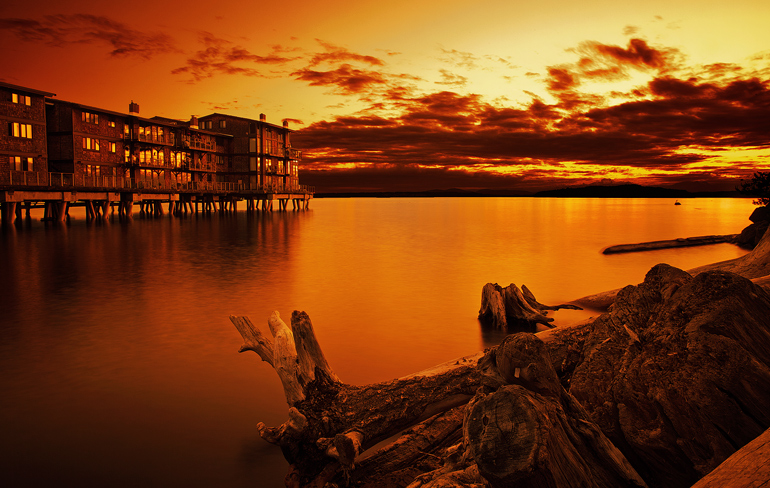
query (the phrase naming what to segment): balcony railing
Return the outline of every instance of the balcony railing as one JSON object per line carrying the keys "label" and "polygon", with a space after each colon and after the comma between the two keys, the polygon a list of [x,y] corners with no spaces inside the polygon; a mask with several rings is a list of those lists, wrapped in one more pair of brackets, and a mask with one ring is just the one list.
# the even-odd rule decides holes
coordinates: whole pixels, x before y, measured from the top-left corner
{"label": "balcony railing", "polygon": [[75,187],[74,180],[74,174],[70,173],[49,173],[49,185],[54,188],[71,187]]}
{"label": "balcony railing", "polygon": [[206,163],[200,162],[198,163],[189,163],[189,168],[190,170],[210,172],[216,172],[216,163]]}
{"label": "balcony railing", "polygon": [[127,189],[131,187],[131,179],[121,176],[110,176],[82,175],[82,181],[78,181],[79,177],[74,178],[78,187],[93,188]]}
{"label": "balcony railing", "polygon": [[145,179],[132,179],[124,176],[88,175],[77,175],[70,173],[42,173],[18,171],[12,171],[4,173],[11,186],[21,187],[26,186],[46,187],[53,189],[73,189],[77,188],[92,189],[137,190],[181,191],[239,192],[270,193],[315,193],[315,186],[301,185],[294,182],[260,184],[253,188],[247,183],[199,181],[180,182],[149,178]]}
{"label": "balcony railing", "polygon": [[48,172],[42,173],[31,171],[17,171],[13,170],[8,172],[8,180],[10,185],[15,186],[43,186],[48,185]]}

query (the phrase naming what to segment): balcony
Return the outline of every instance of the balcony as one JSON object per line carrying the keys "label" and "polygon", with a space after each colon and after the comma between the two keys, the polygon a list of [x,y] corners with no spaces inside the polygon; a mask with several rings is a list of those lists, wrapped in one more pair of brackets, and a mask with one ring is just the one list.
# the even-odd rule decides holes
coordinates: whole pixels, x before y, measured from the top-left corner
{"label": "balcony", "polygon": [[209,163],[199,162],[197,163],[189,163],[189,170],[193,171],[212,172],[216,171],[216,163]]}
{"label": "balcony", "polygon": [[31,171],[18,171],[12,170],[6,173],[8,176],[1,179],[7,181],[10,186],[43,186],[48,185],[48,177],[49,173],[45,172],[43,173]]}

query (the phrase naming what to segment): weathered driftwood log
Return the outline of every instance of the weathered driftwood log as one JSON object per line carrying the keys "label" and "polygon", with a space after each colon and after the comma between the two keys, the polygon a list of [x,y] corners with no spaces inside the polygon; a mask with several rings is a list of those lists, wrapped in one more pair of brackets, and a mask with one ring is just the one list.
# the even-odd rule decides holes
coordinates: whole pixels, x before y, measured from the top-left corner
{"label": "weathered driftwood log", "polygon": [[[359,387],[341,383],[328,365],[315,337],[309,317],[303,312],[292,313],[292,331],[281,321],[278,312],[273,312],[268,323],[276,341],[274,345],[259,332],[247,318],[234,316],[230,318],[245,340],[240,351],[253,350],[273,366],[282,382],[287,402],[292,407],[289,411],[289,420],[280,427],[270,429],[260,422],[258,429],[263,439],[280,446],[292,468],[287,484],[303,486],[333,478],[341,470],[352,470],[360,453],[369,447],[433,416],[467,403],[483,380],[474,361],[461,362],[430,374],[414,375],[393,381]],[[272,363],[268,360],[272,349]]]}
{"label": "weathered driftwood log", "polygon": [[715,469],[696,483],[692,488],[754,488],[767,487],[770,483],[770,428],[732,455]]}
{"label": "weathered driftwood log", "polygon": [[[741,257],[688,269],[688,273],[694,276],[704,272],[717,270],[731,272],[756,281],[760,280],[766,286],[770,271],[770,229],[766,229],[752,251]],[[620,289],[615,289],[579,298],[571,302],[594,310],[606,311],[613,302]]]}
{"label": "weathered driftwood log", "polygon": [[410,487],[463,486],[522,487],[641,487],[646,485],[623,456],[590,420],[576,400],[563,389],[552,367],[546,344],[532,334],[520,333],[508,336],[500,346],[489,351],[479,363],[481,369],[490,379],[486,385],[498,384],[497,389],[489,386],[481,388],[465,409],[462,445],[455,448],[461,452],[447,457],[450,461],[442,468],[418,477]]}
{"label": "weathered driftwood log", "polygon": [[[296,362],[296,381],[303,399],[292,401],[295,387],[285,390],[291,407],[288,421],[278,428],[258,427],[263,438],[280,446],[292,466],[286,486],[323,486],[328,482],[372,487],[389,472],[388,485],[429,487],[507,485],[513,478],[521,486],[577,478],[582,471],[596,481],[585,486],[633,486],[636,482],[614,445],[651,487],[687,487],[770,425],[770,295],[750,281],[726,272],[708,272],[695,277],[663,264],[651,269],[643,284],[623,288],[609,312],[584,324],[539,333],[543,347],[511,339],[481,354],[389,382],[357,387],[338,382],[317,346],[308,317],[295,311],[291,325],[306,323],[307,334],[292,332]],[[251,327],[247,318],[232,318],[244,337],[243,350],[253,350],[272,365],[280,364],[278,348]],[[492,454],[507,442],[528,456],[495,458]],[[375,452],[364,452],[374,444],[404,430],[398,440]],[[312,369],[298,364],[306,360],[302,348],[314,359]],[[273,320],[276,336],[289,334]],[[534,461],[530,471],[520,463],[528,458]],[[516,431],[526,424],[532,435]]]}
{"label": "weathered driftwood log", "polygon": [[[472,466],[477,460],[465,453],[468,440],[461,444],[463,419],[468,419],[464,406],[473,396],[486,395],[511,382],[528,391],[522,395],[555,396],[557,404],[562,405],[561,395],[565,395],[542,341],[506,342],[497,357],[493,349],[486,354],[439,367],[392,381],[360,387],[344,384],[335,379],[317,344],[307,315],[296,311],[292,316],[292,333],[274,312],[268,322],[276,339],[272,363],[283,382],[289,408],[289,420],[277,428],[269,428],[260,422],[258,429],[263,439],[280,446],[291,467],[286,486],[321,486],[330,481],[344,479],[355,486],[366,486],[388,477],[395,486],[405,486],[419,474],[436,470],[447,457],[447,449],[464,453],[466,465],[462,470],[451,469],[452,477],[468,479],[480,471]],[[529,468],[520,465],[520,470],[540,473],[543,469],[586,470],[585,466],[573,467],[574,462],[584,462],[575,458],[564,463],[548,456],[561,443],[573,443],[582,436],[572,428],[563,437],[538,447],[540,455]],[[268,358],[269,340],[260,335],[245,317],[231,317],[232,321],[243,335],[245,343],[241,350],[253,350]],[[596,467],[602,473],[606,470],[615,474],[591,475],[598,479],[636,479],[636,475],[617,471],[616,461],[612,465]],[[599,429],[585,427],[585,416],[573,408],[563,415],[579,415],[573,420],[562,420],[600,437]],[[544,431],[549,428],[553,413],[543,412],[528,415]],[[396,441],[374,453],[361,454],[372,445],[405,430]],[[314,364],[314,378],[307,382],[307,376],[306,360]],[[590,449],[613,450],[609,442],[601,442]],[[296,368],[275,366],[286,363],[285,357],[298,363]],[[544,403],[529,402],[530,408],[546,408]],[[571,448],[578,453],[586,448],[580,442]],[[615,459],[618,455],[613,451],[601,459]],[[307,355],[296,353],[303,348],[313,352]],[[632,483],[619,486],[643,486],[643,483]],[[564,474],[564,480],[575,474]],[[296,332],[303,327],[306,333]],[[553,334],[551,340],[560,336]]]}
{"label": "weathered driftwood log", "polygon": [[552,328],[551,322],[555,319],[547,317],[547,311],[565,308],[574,309],[581,309],[575,305],[565,304],[557,306],[549,306],[539,303],[529,289],[523,285],[521,290],[513,283],[504,288],[495,283],[487,283],[482,289],[481,307],[479,313],[479,319],[482,325],[502,330],[508,330],[515,327],[524,327],[533,331],[538,323]]}
{"label": "weathered driftwood log", "polygon": [[715,235],[692,237],[658,241],[630,244],[623,244],[610,246],[602,250],[602,254],[612,254],[623,253],[640,252],[652,250],[676,248],[683,247],[690,247],[732,242],[740,235],[736,234],[730,234],[728,235]]}
{"label": "weathered driftwood log", "polygon": [[642,284],[621,289],[609,313],[596,319],[584,344],[583,357],[573,371],[570,390],[614,444],[622,451],[651,487],[688,487],[770,426],[770,295],[747,279],[721,271],[711,271],[694,276],[666,265],[658,265],[650,271]]}

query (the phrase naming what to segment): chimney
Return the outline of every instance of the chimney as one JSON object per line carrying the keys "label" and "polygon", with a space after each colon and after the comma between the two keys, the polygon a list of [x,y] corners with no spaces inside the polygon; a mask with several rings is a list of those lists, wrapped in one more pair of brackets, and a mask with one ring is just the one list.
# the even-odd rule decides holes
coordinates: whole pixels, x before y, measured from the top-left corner
{"label": "chimney", "polygon": [[288,128],[289,126],[289,121],[285,119],[283,121],[283,126],[284,128]]}
{"label": "chimney", "polygon": [[199,128],[198,122],[198,118],[197,117],[193,115],[190,120],[190,128],[197,129]]}
{"label": "chimney", "polygon": [[262,113],[260,115],[260,120],[261,122],[265,122],[266,120],[266,115]]}
{"label": "chimney", "polygon": [[138,116],[139,114],[139,104],[133,102],[133,99],[129,105],[129,115],[134,115]]}

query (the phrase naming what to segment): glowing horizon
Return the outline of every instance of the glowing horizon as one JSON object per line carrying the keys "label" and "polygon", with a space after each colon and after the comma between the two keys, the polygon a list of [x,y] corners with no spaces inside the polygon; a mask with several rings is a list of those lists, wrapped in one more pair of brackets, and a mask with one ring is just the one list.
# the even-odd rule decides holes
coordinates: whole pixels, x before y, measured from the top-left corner
{"label": "glowing horizon", "polygon": [[185,119],[217,112],[253,118],[264,112],[272,123],[287,119],[296,130],[292,143],[304,152],[300,179],[322,191],[381,190],[427,190],[437,188],[509,188],[533,190],[612,179],[696,190],[728,190],[754,171],[770,170],[770,153],[766,121],[770,119],[770,40],[766,28],[770,6],[742,0],[728,4],[650,1],[632,8],[603,0],[580,4],[551,0],[531,6],[494,1],[472,6],[455,0],[440,2],[299,2],[289,15],[282,6],[240,6],[231,13],[205,1],[108,5],[79,1],[64,5],[54,1],[6,2],[0,9],[0,81],[57,93],[57,98],[126,113],[129,100],[140,104],[143,115]]}

